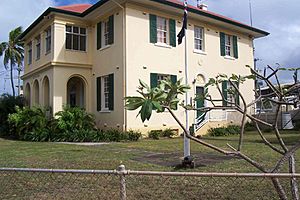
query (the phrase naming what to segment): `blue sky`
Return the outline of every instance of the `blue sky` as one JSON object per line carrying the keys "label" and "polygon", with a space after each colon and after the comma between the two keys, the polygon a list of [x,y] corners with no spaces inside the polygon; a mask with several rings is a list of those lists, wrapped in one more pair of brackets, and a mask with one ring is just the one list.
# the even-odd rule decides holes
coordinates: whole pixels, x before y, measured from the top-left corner
{"label": "blue sky", "polygon": [[[251,0],[253,9],[253,25],[271,33],[270,36],[255,41],[256,51],[256,57],[260,59],[258,66],[263,69],[266,65],[276,66],[277,63],[284,67],[300,67],[300,20],[299,13],[300,7],[299,0],[290,0],[286,1],[280,0]],[[1,26],[0,33],[0,42],[7,40],[9,31],[18,26],[28,27],[42,12],[50,6],[56,6],[80,3],[95,3],[99,0],[0,0],[0,11],[1,15],[0,22]],[[232,18],[248,24],[250,23],[249,16],[249,0],[203,0],[203,2],[207,4],[209,10]],[[0,94],[4,92],[10,92],[10,85],[7,74],[4,69],[2,63],[3,59],[0,57]],[[288,82],[290,77],[287,73],[282,73],[281,76],[283,82]],[[195,4],[197,0],[189,0],[189,4]],[[12,15],[11,13],[17,13]]]}

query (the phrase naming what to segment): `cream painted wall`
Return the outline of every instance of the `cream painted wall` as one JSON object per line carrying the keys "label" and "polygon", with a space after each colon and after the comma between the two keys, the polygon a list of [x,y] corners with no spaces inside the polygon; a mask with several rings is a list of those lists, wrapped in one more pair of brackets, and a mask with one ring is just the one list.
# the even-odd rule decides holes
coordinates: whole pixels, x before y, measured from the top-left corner
{"label": "cream painted wall", "polygon": [[[111,45],[98,50],[94,46],[93,57],[93,76],[92,80],[93,84],[92,95],[92,110],[96,117],[97,121],[97,126],[104,128],[118,128],[125,129],[124,112],[124,88],[125,84],[124,79],[123,51],[123,12],[120,8],[120,10],[115,10],[109,15],[103,16],[98,19],[94,23],[94,35],[93,39],[96,44],[96,24],[101,21],[107,18],[112,14],[114,14],[114,43]],[[97,112],[96,85],[96,78],[99,77],[108,75],[110,74],[114,74],[114,110],[110,112]]]}
{"label": "cream painted wall", "polygon": [[[188,49],[189,83],[193,90],[189,92],[189,97],[194,97],[194,91],[195,86],[192,83],[198,74],[203,74],[206,80],[211,77],[215,77],[219,73],[224,73],[230,75],[233,73],[243,75],[251,73],[244,65],[253,66],[253,61],[252,40],[246,35],[215,27],[202,21],[190,20],[187,33],[188,43]],[[178,79],[184,78],[184,44],[176,47],[163,47],[150,43],[149,26],[149,14],[154,14],[158,16],[175,19],[176,21],[176,34],[180,31],[182,24],[177,22],[182,20],[176,16],[168,15],[167,12],[160,12],[133,5],[128,4],[126,11],[127,15],[126,20],[127,27],[126,32],[128,44],[127,49],[127,66],[128,70],[127,77],[128,96],[137,95],[136,90],[139,84],[138,80],[141,79],[150,84],[150,73],[156,73],[177,75]],[[139,118],[135,118],[138,112],[128,111],[128,128],[152,129],[161,129],[164,125],[169,126],[177,126],[176,122],[171,118],[169,113],[155,114],[150,121],[143,124]],[[220,55],[220,42],[219,33],[220,31],[228,34],[237,35],[238,39],[239,59],[226,59]],[[194,25],[205,27],[205,54],[194,53]],[[245,97],[247,101],[253,100],[254,94],[252,91],[254,84],[251,80],[240,87],[245,93]],[[180,109],[175,114],[184,122],[185,120],[184,109]],[[214,98],[218,96],[217,90],[210,88],[210,92]],[[190,125],[194,120],[194,112],[190,112]],[[139,31],[135,31],[138,26]]]}

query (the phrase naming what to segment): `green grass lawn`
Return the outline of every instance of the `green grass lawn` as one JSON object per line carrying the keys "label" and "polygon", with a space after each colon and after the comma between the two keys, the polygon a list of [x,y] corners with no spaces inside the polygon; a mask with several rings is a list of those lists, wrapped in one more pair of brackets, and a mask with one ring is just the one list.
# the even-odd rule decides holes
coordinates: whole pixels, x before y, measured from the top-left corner
{"label": "green grass lawn", "polygon": [[[82,146],[53,143],[35,143],[19,141],[13,141],[0,139],[0,167],[15,167],[38,168],[56,168],[79,169],[116,169],[121,163],[126,165],[127,168],[133,170],[154,170],[173,171],[176,169],[171,166],[164,166],[164,158],[167,163],[168,154],[161,158],[155,159],[160,161],[159,164],[148,162],[146,155],[162,153],[169,153],[178,152],[178,163],[180,163],[180,158],[183,148],[183,138],[176,138],[174,139],[168,139],[154,140],[144,139],[138,142],[122,143],[113,143],[101,146]],[[271,168],[280,156],[262,143],[259,136],[253,132],[248,132],[245,137],[245,144],[242,151],[252,158],[260,162],[263,162],[266,167]],[[205,165],[191,171],[212,172],[258,172],[257,170],[244,161],[239,159],[222,159],[216,163],[212,164],[201,163],[199,160],[195,162]],[[205,140],[219,146],[226,148],[227,142],[233,146],[237,145],[238,136],[230,136],[228,137],[204,137]],[[201,153],[219,156],[222,155],[198,144],[191,141],[191,151],[192,155]],[[300,139],[300,134],[296,132],[284,131],[282,134],[287,144],[291,145]],[[276,142],[275,136],[270,133],[266,136],[272,142]],[[298,168],[300,167],[300,153],[298,152],[296,156]]]}
{"label": "green grass lawn", "polygon": [[[100,146],[82,146],[53,143],[35,143],[0,139],[0,167],[79,169],[116,169],[121,163],[126,165],[126,169],[138,170],[179,171],[173,166],[168,166],[171,156],[179,165],[183,147],[183,138],[154,140],[144,139],[138,142],[122,143],[113,143]],[[126,179],[128,199],[213,199],[246,199],[267,199],[278,199],[270,179],[261,178],[257,179],[205,177],[193,177],[139,176],[127,175]],[[18,173],[0,172],[0,195],[5,199],[118,199],[119,177],[114,175],[72,174]],[[189,169],[185,171],[212,172],[260,172],[243,160],[234,158],[226,159],[220,154],[191,141],[191,149],[192,155],[210,155],[206,161],[199,160],[195,163],[204,166],[194,169]],[[253,132],[248,132],[245,137],[245,144],[243,150],[247,155],[259,162],[263,162],[265,166],[271,168],[280,156],[272,151],[262,143],[259,136]],[[203,137],[206,141],[225,148],[227,143],[236,146],[238,141],[238,135],[228,137]],[[285,131],[283,135],[284,139],[289,146],[300,140],[300,133]],[[275,144],[275,136],[270,133],[266,137]],[[296,156],[298,170],[300,166],[300,154],[298,151]],[[289,180],[281,180],[288,193],[288,186]],[[214,163],[209,162],[214,157],[219,159]],[[156,163],[148,158],[154,155]],[[282,172],[287,172],[287,165]]]}

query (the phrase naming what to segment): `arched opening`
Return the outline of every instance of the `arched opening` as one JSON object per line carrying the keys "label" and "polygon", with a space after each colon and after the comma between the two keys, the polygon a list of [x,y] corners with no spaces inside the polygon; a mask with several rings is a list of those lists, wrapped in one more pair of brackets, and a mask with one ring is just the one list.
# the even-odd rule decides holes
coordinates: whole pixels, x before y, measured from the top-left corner
{"label": "arched opening", "polygon": [[47,76],[46,76],[43,81],[43,103],[45,107],[49,107],[50,105],[50,89],[49,80]]}
{"label": "arched opening", "polygon": [[26,106],[30,106],[31,104],[31,90],[30,85],[28,82],[25,87],[25,94],[24,92],[25,102]]}
{"label": "arched opening", "polygon": [[35,106],[39,105],[39,95],[40,97],[39,92],[39,82],[36,80],[35,79],[33,86],[33,105]]}
{"label": "arched opening", "polygon": [[73,77],[68,81],[67,86],[67,104],[71,106],[72,107],[78,107],[85,108],[85,83],[83,79],[79,77]]}

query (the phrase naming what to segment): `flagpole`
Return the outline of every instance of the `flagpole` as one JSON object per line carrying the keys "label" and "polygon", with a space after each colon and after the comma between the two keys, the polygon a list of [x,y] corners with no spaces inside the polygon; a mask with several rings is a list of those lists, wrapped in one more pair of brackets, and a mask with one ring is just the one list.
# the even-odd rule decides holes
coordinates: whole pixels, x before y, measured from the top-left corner
{"label": "flagpole", "polygon": [[[187,28],[186,26],[185,33],[185,84],[187,85],[189,84],[188,73],[188,57],[187,52],[188,54],[187,37]],[[190,156],[190,140],[184,133],[184,158]],[[188,111],[186,108],[185,112],[186,118],[186,130],[189,131],[189,118]],[[185,104],[188,105],[188,98],[189,100],[188,91],[185,95]],[[184,2],[186,9],[187,7],[187,1],[185,0]]]}

